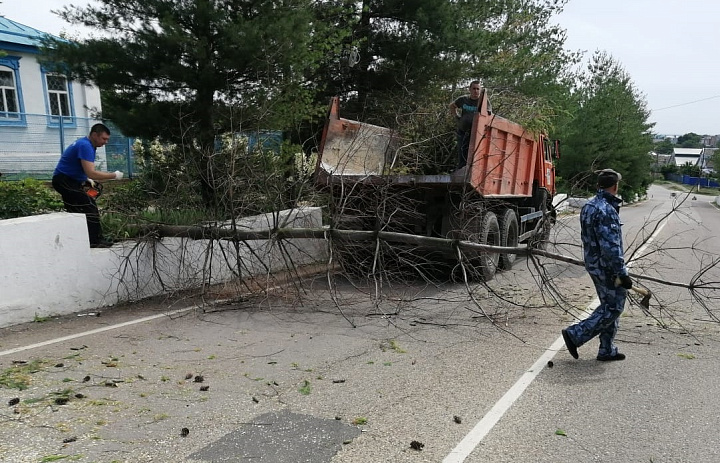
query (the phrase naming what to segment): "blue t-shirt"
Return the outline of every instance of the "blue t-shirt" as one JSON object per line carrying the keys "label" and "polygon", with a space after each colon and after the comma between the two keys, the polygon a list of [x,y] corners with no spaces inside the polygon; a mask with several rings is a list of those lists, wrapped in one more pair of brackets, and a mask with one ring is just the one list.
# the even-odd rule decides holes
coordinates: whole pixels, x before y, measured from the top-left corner
{"label": "blue t-shirt", "polygon": [[53,176],[61,173],[71,177],[81,183],[87,181],[87,176],[82,167],[81,160],[85,160],[95,163],[96,148],[92,144],[87,136],[77,140],[65,149],[56,167]]}

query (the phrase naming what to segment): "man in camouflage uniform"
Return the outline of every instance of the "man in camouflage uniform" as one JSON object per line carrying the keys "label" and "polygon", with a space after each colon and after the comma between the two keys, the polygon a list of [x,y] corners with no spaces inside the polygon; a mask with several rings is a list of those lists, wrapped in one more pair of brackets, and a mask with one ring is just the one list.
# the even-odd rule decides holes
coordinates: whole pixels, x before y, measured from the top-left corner
{"label": "man in camouflage uniform", "polygon": [[624,309],[627,291],[633,287],[625,263],[620,219],[618,214],[621,201],[617,196],[618,184],[623,176],[611,169],[605,169],[598,172],[598,188],[596,196],[588,201],[580,212],[581,230],[581,240],[583,245],[585,266],[596,288],[600,304],[589,317],[563,330],[562,334],[569,353],[577,360],[578,356],[577,349],[595,336],[599,336],[600,344],[597,360],[604,361],[625,360],[625,355],[619,352],[613,342],[619,325],[619,318]]}

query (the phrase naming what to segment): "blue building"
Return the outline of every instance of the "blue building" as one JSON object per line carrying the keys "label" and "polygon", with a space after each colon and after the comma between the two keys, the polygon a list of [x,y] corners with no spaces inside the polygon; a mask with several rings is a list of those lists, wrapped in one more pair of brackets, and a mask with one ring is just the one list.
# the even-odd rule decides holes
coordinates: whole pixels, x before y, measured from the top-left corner
{"label": "blue building", "polygon": [[[69,80],[66,76],[45,68],[38,61],[42,39],[49,34],[0,16],[0,172],[6,173],[27,174],[52,171],[62,150],[76,139],[87,135],[92,124],[96,122],[101,110],[100,92],[98,88]],[[105,151],[102,147],[98,152],[98,166],[104,168]]]}

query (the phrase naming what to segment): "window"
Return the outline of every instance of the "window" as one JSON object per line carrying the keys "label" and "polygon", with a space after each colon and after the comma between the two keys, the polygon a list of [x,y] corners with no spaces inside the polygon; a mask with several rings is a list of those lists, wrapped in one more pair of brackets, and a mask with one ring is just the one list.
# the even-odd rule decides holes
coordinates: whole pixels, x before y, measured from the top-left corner
{"label": "window", "polygon": [[75,127],[76,123],[73,96],[72,82],[63,74],[53,69],[48,69],[41,65],[41,76],[45,100],[45,112],[47,119],[48,127],[58,128],[67,127]]}
{"label": "window", "polygon": [[24,111],[22,87],[19,74],[20,64],[20,57],[16,56],[0,55],[0,126],[5,126],[9,125],[18,126],[24,126],[26,123]]}
{"label": "window", "polygon": [[19,112],[16,86],[15,81],[15,76],[13,71],[0,68],[0,117],[7,118],[18,119],[20,116]]}
{"label": "window", "polygon": [[46,76],[46,80],[48,95],[50,115],[53,116],[62,116],[67,117],[72,116],[70,108],[70,102],[67,79],[63,76],[58,74],[47,73]]}

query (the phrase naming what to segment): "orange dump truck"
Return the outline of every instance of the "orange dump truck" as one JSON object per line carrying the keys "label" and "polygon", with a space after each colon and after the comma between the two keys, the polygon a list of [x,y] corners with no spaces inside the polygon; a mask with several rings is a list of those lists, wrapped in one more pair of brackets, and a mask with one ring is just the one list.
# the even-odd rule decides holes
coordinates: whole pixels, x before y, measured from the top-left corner
{"label": "orange dump truck", "polygon": [[[487,101],[483,92],[473,123],[467,167],[445,175],[400,175],[395,167],[397,160],[411,144],[405,144],[398,134],[387,128],[341,118],[338,98],[332,99],[321,142],[316,170],[316,180],[321,187],[332,193],[334,227],[343,229],[389,231],[432,237],[458,239],[496,246],[516,247],[522,243],[537,247],[547,240],[556,215],[551,201],[555,193],[555,175],[553,160],[558,154],[558,144],[541,135],[529,133],[521,125],[487,112]],[[509,269],[516,258],[516,254],[481,252],[465,256],[480,271],[483,279],[490,280],[498,268]]]}

